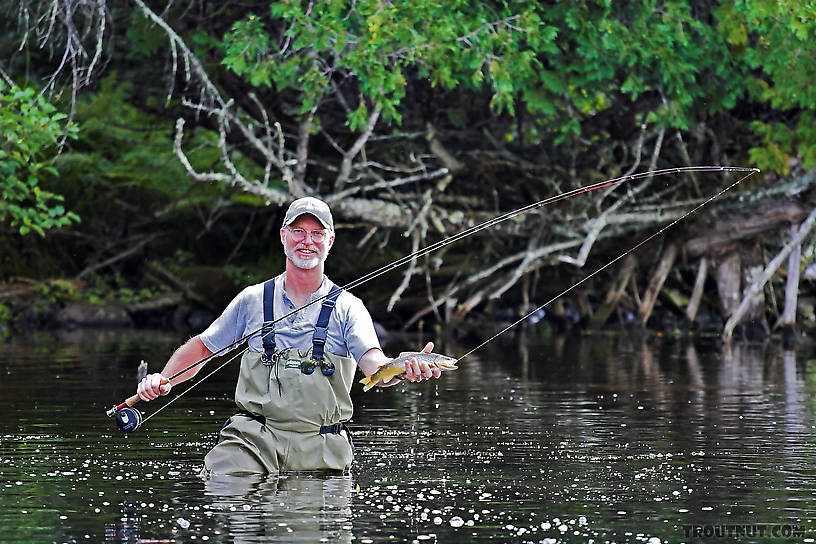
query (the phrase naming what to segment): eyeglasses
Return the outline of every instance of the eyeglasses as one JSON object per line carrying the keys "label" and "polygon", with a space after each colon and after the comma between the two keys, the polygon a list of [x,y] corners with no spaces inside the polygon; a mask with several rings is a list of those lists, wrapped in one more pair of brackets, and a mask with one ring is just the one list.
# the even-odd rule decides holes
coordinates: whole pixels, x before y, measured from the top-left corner
{"label": "eyeglasses", "polygon": [[300,369],[303,374],[309,375],[313,373],[316,366],[320,366],[322,374],[326,376],[332,376],[335,370],[335,365],[330,362],[321,361],[320,363],[311,360],[309,361],[302,361],[300,365]]}
{"label": "eyeglasses", "polygon": [[312,241],[318,243],[323,243],[328,235],[328,230],[315,230],[311,231],[304,229],[287,227],[292,236],[295,241],[300,242],[306,239],[307,234],[310,235]]}

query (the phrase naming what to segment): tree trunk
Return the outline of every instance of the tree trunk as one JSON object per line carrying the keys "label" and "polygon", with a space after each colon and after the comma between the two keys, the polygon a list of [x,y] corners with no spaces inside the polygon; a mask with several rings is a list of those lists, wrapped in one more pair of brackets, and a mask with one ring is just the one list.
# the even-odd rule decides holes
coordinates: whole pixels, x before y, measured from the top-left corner
{"label": "tree trunk", "polygon": [[686,316],[689,322],[694,322],[697,312],[698,312],[704,288],[705,281],[707,277],[708,259],[705,257],[701,257],[700,259],[694,286],[692,292],[686,312]]}
{"label": "tree trunk", "polygon": [[770,333],[765,316],[765,298],[764,289],[754,290],[749,289],[761,278],[763,270],[761,250],[758,244],[754,244],[749,250],[743,253],[744,264],[743,269],[743,296],[749,300],[744,316],[743,321],[744,336],[758,339],[766,337]]}
{"label": "tree trunk", "polygon": [[638,315],[641,323],[645,326],[651,314],[658,295],[675,261],[678,251],[678,246],[671,242],[665,249],[655,272],[648,286],[638,310]]}
{"label": "tree trunk", "polygon": [[805,214],[805,210],[799,205],[789,201],[783,202],[774,202],[757,207],[749,213],[744,212],[734,217],[718,222],[704,234],[687,241],[684,246],[684,253],[691,256],[720,254],[728,249],[730,245],[739,240],[754,239],[764,232],[775,230],[787,223],[800,221]]}
{"label": "tree trunk", "polygon": [[[783,337],[785,345],[791,345],[795,340],[795,331],[797,302],[799,286],[801,253],[801,243],[796,243],[788,258],[788,264],[785,294],[784,308],[779,323],[783,328]],[[797,226],[791,225],[791,239],[795,240],[797,232]]]}
{"label": "tree trunk", "polygon": [[739,253],[731,253],[724,258],[718,263],[716,271],[716,278],[717,288],[721,303],[723,316],[727,319],[733,314],[739,303],[741,279],[741,261]]}
{"label": "tree trunk", "polygon": [[581,317],[582,321],[586,322],[586,320],[590,319],[593,314],[591,304],[590,305],[588,294],[585,292],[580,292],[576,294],[575,299],[580,317]]}
{"label": "tree trunk", "polygon": [[630,253],[625,259],[616,280],[611,286],[607,293],[604,301],[595,312],[590,319],[589,326],[592,329],[599,329],[605,324],[609,316],[616,308],[620,299],[624,292],[636,265],[636,258]]}

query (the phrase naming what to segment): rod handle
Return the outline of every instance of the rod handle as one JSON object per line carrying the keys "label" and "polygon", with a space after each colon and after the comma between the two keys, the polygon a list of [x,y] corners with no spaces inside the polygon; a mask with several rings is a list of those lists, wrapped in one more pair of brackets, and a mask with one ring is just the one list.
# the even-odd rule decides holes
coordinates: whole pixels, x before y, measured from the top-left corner
{"label": "rod handle", "polygon": [[[141,400],[138,394],[134,394],[134,395],[128,398],[122,403],[114,407],[108,411],[108,415],[111,416],[120,410],[126,407],[132,407]],[[160,381],[160,385],[166,385],[171,382],[165,378]]]}

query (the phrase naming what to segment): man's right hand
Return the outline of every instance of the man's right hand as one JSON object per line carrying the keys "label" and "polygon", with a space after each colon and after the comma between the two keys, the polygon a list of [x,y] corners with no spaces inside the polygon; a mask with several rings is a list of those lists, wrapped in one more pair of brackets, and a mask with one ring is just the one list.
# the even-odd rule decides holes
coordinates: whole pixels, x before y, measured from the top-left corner
{"label": "man's right hand", "polygon": [[173,386],[169,383],[162,385],[161,382],[167,380],[159,373],[155,373],[149,375],[142,379],[137,388],[137,393],[141,400],[146,401],[150,401],[162,396],[167,395]]}

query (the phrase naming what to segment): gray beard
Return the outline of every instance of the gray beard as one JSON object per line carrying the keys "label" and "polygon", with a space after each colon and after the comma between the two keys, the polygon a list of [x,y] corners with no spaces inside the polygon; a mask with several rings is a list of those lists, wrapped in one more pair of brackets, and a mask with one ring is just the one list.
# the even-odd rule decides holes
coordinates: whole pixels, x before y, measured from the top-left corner
{"label": "gray beard", "polygon": [[306,258],[297,255],[295,249],[284,248],[285,256],[298,268],[308,270],[315,268],[321,263],[321,257],[319,253],[315,253],[314,256]]}

